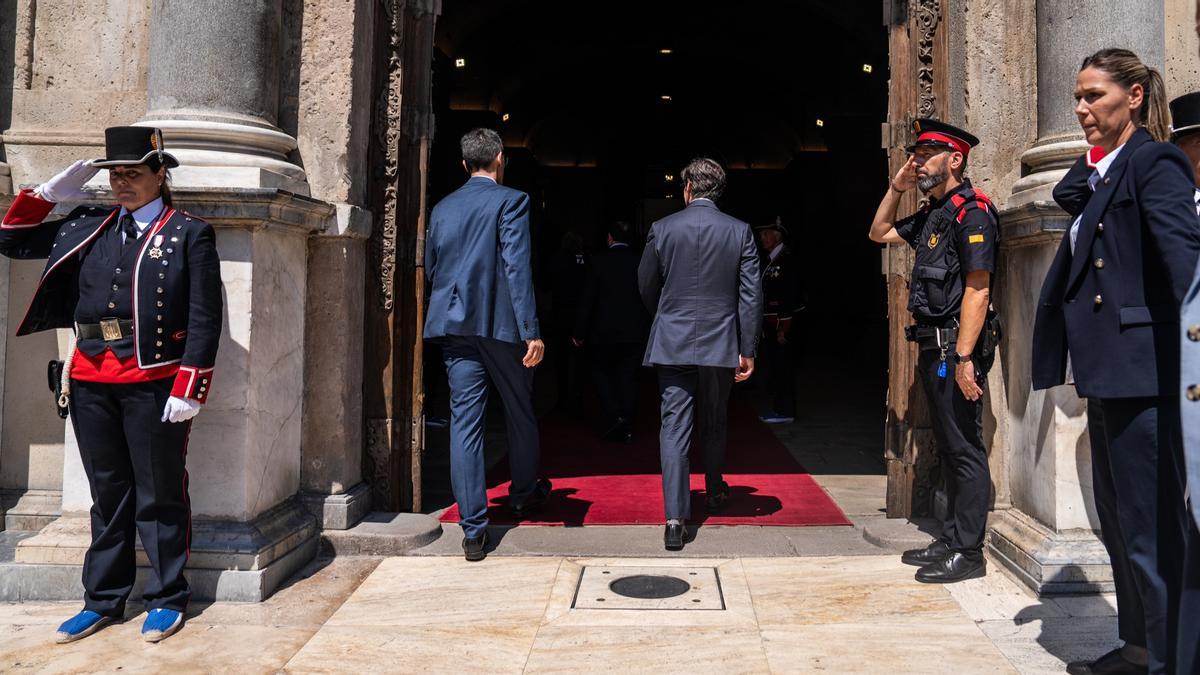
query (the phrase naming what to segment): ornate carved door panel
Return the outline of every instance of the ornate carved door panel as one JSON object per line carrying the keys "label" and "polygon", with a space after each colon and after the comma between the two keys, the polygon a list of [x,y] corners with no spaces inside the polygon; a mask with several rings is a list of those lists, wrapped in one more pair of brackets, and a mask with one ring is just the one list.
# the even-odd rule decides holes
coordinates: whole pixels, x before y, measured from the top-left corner
{"label": "ornate carved door panel", "polygon": [[[887,512],[888,517],[924,516],[932,512],[934,490],[938,482],[938,467],[926,399],[916,375],[917,350],[904,339],[904,327],[912,323],[907,307],[909,279],[913,262],[912,250],[906,246],[889,246],[884,253],[884,267],[888,283],[890,340],[889,353],[889,380],[885,448],[888,477]],[[907,159],[904,149],[910,141],[912,120],[919,117],[937,117],[943,113],[948,90],[946,75],[948,71],[948,0],[886,0],[885,17],[889,25],[890,51],[889,120],[884,129],[884,143],[889,152],[889,175],[894,175]],[[910,213],[917,208],[917,196],[911,192],[901,202],[900,215]]]}
{"label": "ornate carved door panel", "polygon": [[387,64],[377,72],[377,104],[374,113],[375,141],[372,209],[377,217],[370,242],[370,263],[367,278],[367,311],[364,342],[364,407],[366,420],[364,476],[372,487],[374,509],[389,511],[416,511],[421,509],[421,457],[424,446],[422,329],[424,317],[424,285],[423,256],[426,215],[426,172],[433,127],[431,94],[434,26],[441,9],[441,0],[380,0],[376,29],[377,53],[389,55]]}

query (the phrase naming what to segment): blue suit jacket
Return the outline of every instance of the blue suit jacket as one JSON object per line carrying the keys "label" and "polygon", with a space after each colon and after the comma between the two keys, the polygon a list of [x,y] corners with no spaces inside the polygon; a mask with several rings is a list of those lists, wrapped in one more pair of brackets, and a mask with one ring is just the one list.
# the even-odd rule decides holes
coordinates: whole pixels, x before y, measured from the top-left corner
{"label": "blue suit jacket", "polygon": [[472,177],[463,186],[440,201],[433,209],[427,234],[425,269],[431,292],[424,332],[424,338],[434,339],[450,335],[486,337],[516,344],[540,337],[532,275],[528,194],[499,185],[485,177]]}
{"label": "blue suit jacket", "polygon": [[1183,330],[1181,349],[1182,382],[1181,415],[1191,511],[1198,525],[1200,525],[1200,401],[1190,401],[1185,394],[1189,386],[1200,386],[1200,266],[1198,264],[1192,283],[1181,310]]}
{"label": "blue suit jacket", "polygon": [[1176,396],[1179,379],[1179,309],[1200,256],[1200,226],[1194,210],[1192,169],[1182,151],[1169,143],[1157,143],[1141,128],[1128,141],[1092,194],[1085,194],[1087,169],[1082,157],[1055,191],[1056,200],[1068,210],[1081,209],[1082,218],[1074,255],[1065,235],[1047,275],[1038,304],[1033,341],[1033,388],[1042,389],[1064,383],[1068,343],[1077,389],[1083,397],[1110,398]]}
{"label": "blue suit jacket", "polygon": [[740,356],[754,357],[762,318],[762,300],[758,253],[752,231],[747,224],[723,213],[710,200],[694,200],[687,208],[652,224],[639,269],[639,287],[647,308],[654,316],[644,361],[645,365],[689,365],[737,368]]}

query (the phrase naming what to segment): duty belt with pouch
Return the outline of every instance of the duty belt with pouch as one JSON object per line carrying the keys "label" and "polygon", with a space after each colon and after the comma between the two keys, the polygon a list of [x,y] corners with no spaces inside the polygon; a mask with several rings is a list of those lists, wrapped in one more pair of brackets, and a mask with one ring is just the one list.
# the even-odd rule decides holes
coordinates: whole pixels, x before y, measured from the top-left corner
{"label": "duty belt with pouch", "polygon": [[77,339],[100,339],[107,342],[120,340],[133,335],[133,321],[113,318],[106,318],[95,324],[76,324]]}
{"label": "duty belt with pouch", "polygon": [[76,349],[76,341],[80,339],[100,339],[108,342],[117,341],[133,335],[133,321],[106,317],[96,324],[76,324],[76,335],[71,340],[68,346],[68,354],[66,360],[52,360],[48,362],[47,369],[48,386],[53,395],[57,413],[63,419],[68,418],[70,399],[70,373]]}
{"label": "duty belt with pouch", "polygon": [[[946,352],[956,344],[959,330],[958,320],[954,320],[952,324],[944,327],[921,325],[913,325],[905,328],[906,341],[917,342],[921,351],[936,349],[941,351],[944,362]],[[995,353],[1002,337],[1002,326],[999,318],[994,310],[989,309],[986,319],[975,346],[972,356],[979,361],[980,369],[989,370],[994,361]]]}

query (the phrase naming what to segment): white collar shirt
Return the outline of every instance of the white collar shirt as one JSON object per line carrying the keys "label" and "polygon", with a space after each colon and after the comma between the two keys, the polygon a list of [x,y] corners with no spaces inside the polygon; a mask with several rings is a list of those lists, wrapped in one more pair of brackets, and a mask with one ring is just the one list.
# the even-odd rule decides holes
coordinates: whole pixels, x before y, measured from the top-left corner
{"label": "white collar shirt", "polygon": [[[162,214],[165,209],[164,201],[160,197],[133,211],[132,214],[139,238],[146,232],[158,217]],[[125,207],[122,207],[118,219],[119,224],[121,218],[130,213]],[[125,235],[122,231],[122,240],[124,243]]]}

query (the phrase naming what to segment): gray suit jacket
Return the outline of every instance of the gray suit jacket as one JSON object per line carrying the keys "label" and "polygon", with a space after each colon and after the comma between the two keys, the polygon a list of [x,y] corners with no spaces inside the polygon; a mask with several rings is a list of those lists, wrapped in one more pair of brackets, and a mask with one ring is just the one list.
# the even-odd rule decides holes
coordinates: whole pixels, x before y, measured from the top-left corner
{"label": "gray suit jacket", "polygon": [[755,355],[762,314],[761,284],[758,253],[751,228],[745,223],[722,213],[711,200],[697,199],[683,210],[656,222],[652,225],[639,267],[639,289],[647,308],[654,316],[644,361],[644,365],[689,365],[737,368],[740,356],[751,357]]}
{"label": "gray suit jacket", "polygon": [[1199,264],[1181,309],[1182,338],[1181,351],[1181,371],[1182,375],[1181,418],[1184,440],[1184,450],[1191,509],[1192,515],[1200,527],[1200,401],[1190,401],[1187,396],[1187,389],[1192,386],[1200,386],[1200,266]]}

